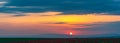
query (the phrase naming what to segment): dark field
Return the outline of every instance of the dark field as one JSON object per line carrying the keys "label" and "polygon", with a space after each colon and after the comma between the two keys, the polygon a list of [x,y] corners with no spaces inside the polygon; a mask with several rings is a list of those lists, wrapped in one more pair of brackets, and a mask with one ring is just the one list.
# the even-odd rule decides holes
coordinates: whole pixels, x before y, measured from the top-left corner
{"label": "dark field", "polygon": [[120,43],[120,39],[118,38],[1,38],[0,41],[0,43]]}

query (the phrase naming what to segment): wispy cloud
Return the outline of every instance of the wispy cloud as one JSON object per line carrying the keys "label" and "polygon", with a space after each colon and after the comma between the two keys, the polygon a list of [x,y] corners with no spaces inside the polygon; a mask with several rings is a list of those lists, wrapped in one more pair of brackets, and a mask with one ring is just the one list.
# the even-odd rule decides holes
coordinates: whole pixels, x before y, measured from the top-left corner
{"label": "wispy cloud", "polygon": [[0,7],[2,7],[7,3],[9,2],[4,1],[0,1]]}
{"label": "wispy cloud", "polygon": [[1,4],[6,4],[8,2],[3,2],[5,1],[1,2],[0,3]]}
{"label": "wispy cloud", "polygon": [[[60,12],[44,12],[40,13],[42,12],[38,13],[22,13],[21,12],[19,13],[24,15],[25,14],[25,16],[14,16],[18,14],[17,13],[13,14],[5,13],[0,13],[0,30],[4,30],[5,31],[0,31],[0,34],[3,35],[7,36],[10,35],[29,35],[44,34],[69,34],[67,33],[72,31],[75,32],[76,35],[89,35],[102,34],[117,33],[117,32],[119,33],[118,29],[119,27],[119,23],[117,26],[117,23],[113,24],[111,23],[114,22],[120,21],[120,16],[118,15],[113,15],[97,14],[98,13],[94,14],[86,14],[88,15],[84,14],[86,15],[72,14],[74,15],[70,14],[66,15],[64,13]],[[48,16],[41,16],[43,15],[50,15]],[[59,15],[59,14],[63,14],[64,15]]]}
{"label": "wispy cloud", "polygon": [[[22,20],[23,22],[31,22],[31,21],[34,21],[34,22],[65,22],[65,23],[77,23],[78,24],[78,23],[86,23],[87,24],[87,23],[96,23],[96,22],[116,22],[116,21],[120,21],[120,16],[119,15],[106,15],[104,14],[104,15],[101,15],[101,14],[87,14],[87,15],[79,15],[79,14],[74,14],[72,15],[72,14],[68,14],[67,15],[62,13],[62,12],[42,12],[42,13],[16,13],[16,14],[8,14],[7,12],[6,14],[2,13],[0,14],[0,19],[1,17],[9,17],[9,18],[6,18],[8,21],[12,21],[13,20],[14,21],[14,20],[17,21],[18,20],[18,22]],[[23,17],[24,16],[13,18],[13,16],[15,16],[15,15],[27,15]],[[25,19],[25,21],[22,20],[22,18],[24,18]],[[63,15],[60,15],[60,14],[63,14]],[[31,21],[29,21],[29,18]],[[4,18],[2,18],[3,20]],[[44,20],[42,20],[43,18]],[[31,18],[33,18],[31,19]],[[32,20],[32,19],[34,19]],[[9,20],[10,19],[10,20]]]}
{"label": "wispy cloud", "polygon": [[[90,1],[92,0],[67,0],[69,1],[65,0],[50,0],[52,1],[46,0],[47,1],[41,0],[36,0],[38,1],[33,0],[29,1],[30,0],[9,0],[9,4],[7,1],[8,4],[4,5],[6,6],[0,9],[4,9],[3,8],[5,9],[0,11],[5,11],[10,10],[14,11],[29,12],[37,12],[52,11],[56,11],[68,13],[79,13],[83,14],[90,13],[105,13],[103,12],[107,13],[118,14],[119,16],[120,11],[119,13],[120,8],[119,3],[120,5],[119,0],[96,0],[98,1],[94,0]],[[2,5],[6,3],[5,1],[1,1],[1,3]],[[93,2],[94,1],[96,2]],[[21,3],[22,2],[24,3]]]}
{"label": "wispy cloud", "polygon": [[36,15],[47,16],[53,16],[58,15],[64,13],[62,12],[44,12],[40,13],[27,13],[25,14],[32,15]]}
{"label": "wispy cloud", "polygon": [[6,8],[17,8],[21,9],[23,8],[26,9],[24,8],[29,9],[46,9],[51,7],[48,6],[3,6]]}

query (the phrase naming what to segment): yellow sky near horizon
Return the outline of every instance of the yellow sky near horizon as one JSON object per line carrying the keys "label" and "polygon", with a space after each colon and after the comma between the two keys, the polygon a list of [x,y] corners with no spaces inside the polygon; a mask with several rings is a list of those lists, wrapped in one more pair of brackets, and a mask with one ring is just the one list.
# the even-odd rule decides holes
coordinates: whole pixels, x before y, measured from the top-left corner
{"label": "yellow sky near horizon", "polygon": [[[39,13],[35,14],[37,13],[26,13],[27,16],[22,16],[16,17],[18,16],[14,17],[12,16],[14,15],[6,14],[0,14],[0,22],[14,23],[51,23],[62,22],[70,24],[80,24],[78,23],[83,24],[91,23],[102,22],[113,22],[120,21],[120,16],[116,15],[106,15],[96,14],[82,15],[76,14],[78,15],[68,15],[70,14],[64,15],[56,15],[58,14],[62,14],[60,12],[56,13],[58,12],[50,12],[52,13],[48,12],[50,13],[46,12],[48,13],[43,12],[45,13],[40,13],[40,14],[39,16]],[[42,15],[43,14],[48,14],[48,16],[40,16],[41,14]]]}
{"label": "yellow sky near horizon", "polygon": [[[98,34],[110,32],[108,31],[103,32],[99,31],[99,29],[106,29],[108,28],[104,28],[104,24],[100,24],[96,25],[95,23],[97,23],[104,22],[102,23],[115,22],[120,21],[120,16],[116,15],[110,15],[94,14],[83,14],[85,15],[77,14],[70,14],[64,15],[66,14],[58,15],[62,13],[60,13],[54,12],[56,13],[52,12],[47,13],[43,12],[45,13],[36,13],[38,14],[34,13],[23,13],[27,15],[25,16],[13,16],[16,14],[8,14],[0,13],[0,28],[6,31],[3,33],[8,34],[15,34],[13,33],[20,34],[24,34],[22,33],[27,34],[38,34],[49,33],[53,33],[68,34],[70,32],[72,32],[76,35],[82,34],[80,35],[89,34]],[[89,28],[96,28],[97,26],[100,27],[98,26],[102,27],[103,25],[103,28],[99,28],[98,27],[98,31],[97,31],[92,30],[94,31],[89,30]],[[74,30],[77,28],[78,28],[78,30]],[[111,29],[110,31],[112,31]],[[44,15],[45,14],[47,15]],[[79,25],[76,25],[77,24]],[[82,30],[79,30],[80,29]],[[84,30],[85,29],[87,30]],[[16,33],[17,32],[19,33]]]}

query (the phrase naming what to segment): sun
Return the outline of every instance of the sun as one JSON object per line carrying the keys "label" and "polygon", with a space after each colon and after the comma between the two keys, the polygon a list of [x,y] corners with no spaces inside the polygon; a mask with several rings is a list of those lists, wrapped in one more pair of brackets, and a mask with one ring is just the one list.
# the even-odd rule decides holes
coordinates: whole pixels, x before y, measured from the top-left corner
{"label": "sun", "polygon": [[73,35],[73,33],[71,32],[68,34]]}

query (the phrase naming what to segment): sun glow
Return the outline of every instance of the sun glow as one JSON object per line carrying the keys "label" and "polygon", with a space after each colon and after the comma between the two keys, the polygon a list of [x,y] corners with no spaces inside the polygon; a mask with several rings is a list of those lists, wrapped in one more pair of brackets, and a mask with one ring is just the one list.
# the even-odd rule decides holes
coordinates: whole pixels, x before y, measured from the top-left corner
{"label": "sun glow", "polygon": [[[1,21],[0,22],[4,22],[13,23],[50,23],[63,22],[69,24],[85,24],[99,22],[109,22],[120,21],[120,16],[112,15],[101,15],[95,14],[97,15],[92,14],[86,15],[61,15],[47,16],[41,16],[36,14],[36,15],[32,13],[33,14],[27,14],[27,16],[13,17],[12,15],[6,14],[0,14],[0,19]],[[51,13],[49,14],[54,14],[52,13]],[[41,14],[41,13],[40,12],[40,14]],[[56,14],[56,13],[55,12],[55,14]]]}
{"label": "sun glow", "polygon": [[71,32],[68,34],[73,35],[73,33]]}

